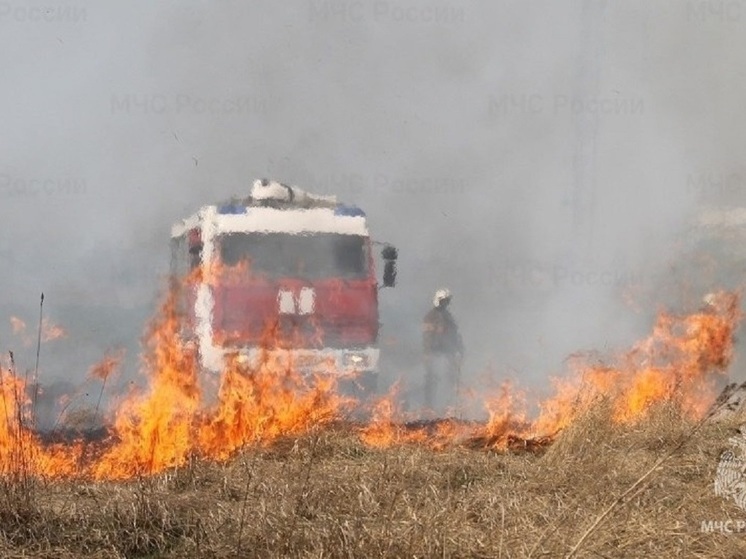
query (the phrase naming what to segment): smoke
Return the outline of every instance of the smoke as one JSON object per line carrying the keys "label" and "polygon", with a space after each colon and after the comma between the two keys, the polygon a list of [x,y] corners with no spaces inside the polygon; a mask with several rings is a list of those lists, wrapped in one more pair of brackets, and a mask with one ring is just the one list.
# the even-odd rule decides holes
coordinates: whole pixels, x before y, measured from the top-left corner
{"label": "smoke", "polygon": [[[640,1],[480,2],[309,0],[297,3],[251,2],[122,4],[111,2],[51,2],[41,10],[13,0],[0,3],[0,59],[5,77],[0,96],[2,123],[0,170],[0,304],[4,316],[18,315],[33,326],[40,292],[46,293],[46,313],[68,330],[69,337],[43,348],[42,373],[80,382],[89,366],[114,347],[129,348],[129,368],[135,368],[137,343],[168,268],[169,226],[204,204],[247,193],[252,178],[267,176],[356,204],[366,211],[373,236],[399,247],[399,286],[381,292],[382,336],[389,378],[420,376],[420,323],[437,288],[448,286],[467,347],[465,373],[471,379],[489,370],[537,384],[561,368],[564,357],[577,350],[623,346],[646,333],[658,304],[692,305],[701,297],[693,285],[682,236],[693,213],[704,201],[743,199],[739,81],[746,13],[739,2],[717,12],[710,2],[688,1],[671,7]],[[0,347],[16,346],[9,324],[0,324]],[[685,271],[671,284],[671,267]]]}

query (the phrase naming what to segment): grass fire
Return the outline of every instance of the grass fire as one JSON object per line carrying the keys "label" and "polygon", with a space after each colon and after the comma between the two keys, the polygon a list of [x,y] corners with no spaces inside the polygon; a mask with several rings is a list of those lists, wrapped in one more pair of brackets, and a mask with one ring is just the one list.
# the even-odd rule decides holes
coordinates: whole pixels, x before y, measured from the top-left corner
{"label": "grass fire", "polygon": [[[719,518],[728,512],[728,503],[710,491],[723,441],[736,420],[709,422],[717,394],[726,383],[740,311],[739,295],[721,291],[705,307],[683,315],[660,313],[650,335],[626,351],[613,355],[578,354],[569,359],[567,373],[553,381],[554,395],[534,403],[528,389],[506,381],[490,394],[464,388],[462,406],[483,408],[483,419],[425,418],[400,410],[397,386],[375,402],[360,402],[340,389],[340,372],[329,370],[306,375],[266,350],[254,362],[230,355],[212,387],[191,344],[183,342],[177,287],[171,290],[147,330],[142,365],[148,388],[123,396],[111,410],[95,410],[104,426],[96,430],[67,431],[65,438],[35,430],[33,402],[12,358],[1,371],[0,455],[1,545],[3,556],[73,557],[96,549],[100,557],[205,556],[506,556],[638,556],[642,553],[707,555],[712,549],[735,550],[737,542],[704,533],[690,521],[695,511]],[[103,390],[122,358],[111,354],[90,370]],[[274,347],[282,333],[268,326],[261,347]],[[652,537],[662,530],[680,535],[677,539]],[[616,528],[603,526],[609,515],[617,517]]]}

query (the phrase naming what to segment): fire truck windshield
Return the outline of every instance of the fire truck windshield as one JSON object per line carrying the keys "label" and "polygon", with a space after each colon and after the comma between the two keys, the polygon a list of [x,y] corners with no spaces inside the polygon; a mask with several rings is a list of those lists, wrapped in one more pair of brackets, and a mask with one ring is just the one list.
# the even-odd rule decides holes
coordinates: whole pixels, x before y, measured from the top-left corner
{"label": "fire truck windshield", "polygon": [[309,280],[327,278],[358,279],[365,278],[368,273],[368,251],[367,238],[362,236],[324,233],[305,235],[296,235],[284,233],[233,233],[219,236],[218,243],[221,259],[224,265],[235,266],[246,260],[252,273],[266,274],[270,277],[294,277]]}

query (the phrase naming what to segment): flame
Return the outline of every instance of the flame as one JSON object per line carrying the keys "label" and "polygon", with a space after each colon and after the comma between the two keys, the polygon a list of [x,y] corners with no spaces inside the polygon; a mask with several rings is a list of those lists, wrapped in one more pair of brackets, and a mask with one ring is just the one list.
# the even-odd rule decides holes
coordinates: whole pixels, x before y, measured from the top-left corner
{"label": "flame", "polygon": [[399,396],[401,389],[400,383],[395,383],[386,395],[377,400],[372,407],[371,421],[359,430],[360,439],[366,444],[373,447],[383,449],[408,444],[415,444],[424,445],[433,450],[439,450],[465,441],[473,435],[473,425],[456,421],[451,419],[431,421],[417,421],[412,417],[402,411],[399,401]]}
{"label": "flame", "polygon": [[51,322],[47,317],[42,320],[42,333],[41,342],[47,342],[52,341],[63,338],[67,336],[66,330],[62,327],[58,325]]}
{"label": "flame", "polygon": [[[604,398],[611,403],[614,421],[620,424],[642,421],[657,405],[668,403],[677,406],[684,415],[697,419],[703,417],[715,399],[715,381],[724,375],[732,358],[734,332],[741,317],[739,297],[735,294],[720,292],[711,306],[690,315],[681,316],[665,313],[659,315],[650,336],[630,349],[612,359],[610,364],[592,363],[589,356],[580,354],[571,356],[569,375],[553,379],[554,395],[538,403],[539,413],[535,419],[528,420],[526,394],[506,382],[485,403],[489,418],[485,425],[473,429],[469,438],[491,448],[505,449],[514,447],[517,442],[549,441],[591,407]],[[453,424],[435,423],[449,427],[437,435],[424,428],[405,430],[394,396],[390,394],[379,402],[374,410],[372,423],[362,430],[361,438],[367,444],[381,448],[414,441],[437,449],[443,446],[443,433],[450,429],[451,443],[463,440],[466,424],[454,429]]]}
{"label": "flame", "polygon": [[22,450],[30,441],[30,434],[24,428],[24,423],[29,421],[28,406],[31,402],[26,394],[24,382],[9,370],[2,369],[0,373],[0,471],[5,474],[10,473],[19,466],[19,462],[25,461],[26,457]]}
{"label": "flame", "polygon": [[11,369],[0,369],[0,474],[11,479],[19,479],[32,475],[38,475],[49,478],[70,477],[76,473],[81,446],[81,442],[70,445],[43,445],[31,429],[33,422],[30,397],[28,398],[24,381]]}
{"label": "flame", "polygon": [[171,293],[157,320],[152,324],[147,338],[148,348],[145,358],[145,368],[150,380],[149,392],[145,394],[133,393],[120,406],[114,419],[113,430],[116,435],[116,443],[102,455],[91,470],[94,478],[125,478],[133,475],[148,474],[185,463],[190,453],[194,418],[200,408],[200,392],[197,380],[197,361],[194,353],[181,345],[179,337],[180,328],[175,302],[175,294]]}
{"label": "flame", "polygon": [[348,400],[337,393],[335,379],[331,376],[317,376],[307,379],[300,375],[291,367],[282,365],[271,359],[265,360],[253,367],[247,367],[232,358],[220,386],[219,403],[215,409],[206,416],[200,427],[198,437],[200,453],[211,458],[226,459],[243,446],[254,443],[266,444],[284,436],[299,434],[334,421],[340,417],[341,410],[348,404]]}
{"label": "flame", "polygon": [[[334,375],[317,375],[307,379],[291,366],[267,351],[262,352],[256,363],[242,363],[238,355],[230,356],[220,381],[217,403],[205,410],[205,398],[199,382],[199,367],[195,352],[182,344],[179,336],[180,326],[174,303],[174,297],[170,297],[161,314],[162,319],[154,325],[148,338],[151,346],[146,368],[152,383],[147,394],[133,394],[118,409],[113,427],[116,443],[97,460],[91,471],[93,478],[124,479],[136,475],[153,473],[184,464],[192,456],[201,456],[224,461],[245,445],[271,442],[279,437],[301,433],[337,419],[349,400],[338,394]],[[266,334],[269,338],[277,333],[272,328]]]}
{"label": "flame", "polygon": [[227,264],[222,260],[219,253],[208,263],[204,263],[200,266],[195,268],[196,272],[193,279],[197,281],[202,281],[210,286],[246,284],[254,280],[267,277],[254,271],[248,258],[243,258],[234,264]]}
{"label": "flame", "polygon": [[[109,437],[102,441],[52,445],[43,443],[32,427],[33,417],[23,380],[14,373],[14,365],[0,368],[0,476],[28,474],[51,478],[127,479],[181,466],[194,457],[224,461],[248,445],[267,445],[285,436],[295,436],[345,418],[356,402],[341,394],[337,384],[342,375],[330,367],[304,375],[292,359],[288,361],[267,349],[284,346],[276,323],[265,331],[261,354],[251,363],[237,354],[229,355],[223,373],[209,378],[201,371],[195,348],[182,340],[182,314],[177,311],[178,289],[171,290],[146,335],[143,372],[148,380],[147,390],[130,392],[117,406],[108,422]],[[486,400],[487,422],[450,420],[418,421],[401,410],[399,384],[372,406],[370,420],[357,429],[362,443],[381,449],[404,444],[423,445],[435,450],[463,444],[499,449],[529,448],[532,441],[543,445],[603,397],[611,406],[614,421],[624,424],[643,420],[658,403],[677,405],[686,416],[702,418],[714,399],[714,381],[724,374],[732,358],[734,332],[740,317],[740,301],[736,294],[717,293],[707,307],[689,315],[660,314],[650,336],[628,350],[602,362],[589,355],[576,355],[569,361],[570,373],[553,381],[554,395],[537,404],[538,416],[530,418],[527,394],[506,381]],[[122,353],[110,354],[90,370],[90,377],[105,381],[121,363]],[[10,321],[22,332],[20,319]]]}
{"label": "flame", "polygon": [[124,350],[120,350],[112,354],[107,355],[98,363],[93,366],[89,371],[89,377],[93,379],[97,379],[105,382],[120,366],[124,356]]}
{"label": "flame", "polygon": [[482,434],[483,437],[490,441],[490,446],[498,448],[507,448],[511,437],[516,435],[529,436],[530,426],[526,418],[526,406],[525,393],[514,389],[511,382],[506,381],[501,386],[497,394],[488,399],[485,406],[489,414],[489,418]]}
{"label": "flame", "polygon": [[218,257],[208,265],[204,265],[205,270],[204,281],[211,286],[215,286],[221,284],[233,285],[246,281],[249,273],[249,264],[247,260],[242,260],[234,265],[229,265],[224,263]]}
{"label": "flame", "polygon": [[401,410],[398,401],[401,385],[397,381],[386,395],[378,399],[372,406],[371,422],[360,430],[360,438],[367,445],[379,448],[386,448],[408,442],[424,442],[427,438],[426,432],[419,430],[407,431],[404,427],[404,415]]}
{"label": "flame", "polygon": [[13,334],[17,334],[16,335],[25,333],[26,327],[25,322],[21,319],[15,316],[10,316],[10,323],[12,328]]}
{"label": "flame", "polygon": [[[43,318],[41,326],[41,342],[47,342],[52,341],[66,337],[67,334],[64,328],[51,322],[48,318]],[[15,316],[10,316],[10,322],[13,334],[19,337],[25,347],[31,346],[33,342],[33,336],[27,332],[27,323],[20,318]]]}
{"label": "flame", "polygon": [[537,432],[546,434],[556,432],[567,426],[577,415],[601,397],[609,399],[613,405],[615,422],[624,423],[639,421],[657,404],[672,403],[680,407],[683,413],[694,419],[702,418],[715,399],[715,381],[724,375],[732,359],[734,332],[741,317],[739,297],[735,294],[720,292],[717,307],[712,307],[687,316],[680,316],[664,313],[660,314],[650,336],[624,354],[611,366],[582,364],[571,377],[555,381],[557,395],[542,404],[542,413],[534,427]]}
{"label": "flame", "polygon": [[26,332],[27,327],[25,321],[15,316],[10,316],[10,322],[13,334],[18,337],[19,337],[24,347],[30,347],[33,342],[33,338]]}

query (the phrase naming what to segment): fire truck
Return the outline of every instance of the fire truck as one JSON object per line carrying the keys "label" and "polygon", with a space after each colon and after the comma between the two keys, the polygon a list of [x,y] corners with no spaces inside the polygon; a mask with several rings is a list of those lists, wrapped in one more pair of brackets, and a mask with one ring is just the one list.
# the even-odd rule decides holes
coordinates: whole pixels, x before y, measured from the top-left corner
{"label": "fire truck", "polygon": [[[238,197],[222,204],[204,206],[196,213],[173,226],[171,236],[171,272],[174,277],[197,277],[182,291],[181,304],[185,338],[197,347],[202,367],[208,371],[221,372],[229,353],[248,363],[269,356],[276,362],[295,367],[304,372],[327,371],[355,374],[367,391],[375,390],[377,384],[379,321],[378,289],[395,286],[397,250],[392,245],[371,241],[364,212],[359,207],[338,203],[335,196],[317,196],[277,181],[262,179],[254,181],[248,197]],[[382,246],[383,275],[380,284],[377,278],[374,247]]]}

